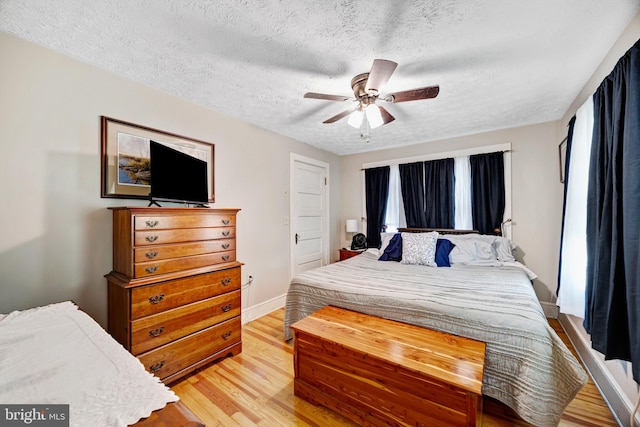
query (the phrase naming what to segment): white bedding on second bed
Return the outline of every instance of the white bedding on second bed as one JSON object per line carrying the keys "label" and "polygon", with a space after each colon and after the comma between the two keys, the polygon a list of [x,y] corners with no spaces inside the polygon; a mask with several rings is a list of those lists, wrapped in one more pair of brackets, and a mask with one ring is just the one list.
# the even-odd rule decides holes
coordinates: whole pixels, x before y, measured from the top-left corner
{"label": "white bedding on second bed", "polygon": [[129,353],[90,317],[68,301],[27,310],[13,312],[0,317],[0,401],[4,404],[69,404],[71,426],[126,426],[150,415],[152,411],[165,407],[167,403],[179,400],[177,395],[146,370],[140,361]]}
{"label": "white bedding on second bed", "polygon": [[564,409],[588,379],[586,373],[548,323],[533,289],[526,270],[515,265],[498,267],[458,265],[440,268],[379,261],[375,255],[366,252],[358,256],[299,274],[291,282],[286,303],[284,333],[287,340],[291,339],[290,325],[327,305],[331,305],[446,332],[482,341],[487,343],[483,394],[493,397],[511,407],[525,420],[540,427],[557,426]]}

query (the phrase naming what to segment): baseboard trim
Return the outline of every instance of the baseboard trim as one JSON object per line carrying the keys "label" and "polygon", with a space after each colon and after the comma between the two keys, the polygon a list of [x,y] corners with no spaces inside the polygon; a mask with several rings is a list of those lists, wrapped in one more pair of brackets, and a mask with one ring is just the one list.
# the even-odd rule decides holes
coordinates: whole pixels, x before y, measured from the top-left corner
{"label": "baseboard trim", "polygon": [[242,310],[242,324],[245,324],[249,322],[272,312],[285,306],[286,300],[286,294],[282,294],[284,295],[279,296]]}
{"label": "baseboard trim", "polygon": [[593,352],[589,343],[566,314],[560,313],[558,319],[592,379],[609,407],[620,426],[629,427],[630,423],[630,416],[633,409],[632,405],[615,384],[607,373],[606,368]]}
{"label": "baseboard trim", "polygon": [[541,306],[542,306],[545,317],[550,318],[557,319],[559,314],[559,310],[558,306],[554,303],[546,302],[540,302]]}

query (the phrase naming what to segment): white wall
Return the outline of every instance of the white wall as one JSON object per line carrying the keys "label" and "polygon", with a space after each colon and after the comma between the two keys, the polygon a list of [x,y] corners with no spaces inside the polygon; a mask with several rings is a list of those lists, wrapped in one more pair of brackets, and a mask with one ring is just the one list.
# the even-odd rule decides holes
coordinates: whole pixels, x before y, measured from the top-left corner
{"label": "white wall", "polygon": [[535,291],[542,302],[554,302],[557,283],[557,266],[561,209],[562,185],[559,180],[558,147],[560,140],[557,122],[554,122],[485,133],[392,149],[341,157],[342,181],[341,222],[348,218],[359,218],[363,211],[362,180],[362,167],[364,163],[446,152],[505,143],[512,143],[512,234],[514,242],[518,245],[526,263],[540,277],[534,281]]}
{"label": "white wall", "polygon": [[136,83],[4,33],[0,32],[0,57],[3,61],[0,78],[0,313],[70,299],[105,326],[107,311],[105,274],[111,270],[112,251],[110,206],[121,205],[147,206],[145,201],[100,198],[100,115],[107,116],[215,143],[216,207],[240,208],[237,225],[237,259],[243,263],[243,282],[251,273],[254,279],[244,309],[277,300],[285,294],[289,283],[289,227],[283,219],[289,215],[289,201],[284,192],[289,189],[289,157],[292,152],[330,163],[331,248],[334,253],[340,245],[339,224],[335,220],[339,205],[339,157]]}

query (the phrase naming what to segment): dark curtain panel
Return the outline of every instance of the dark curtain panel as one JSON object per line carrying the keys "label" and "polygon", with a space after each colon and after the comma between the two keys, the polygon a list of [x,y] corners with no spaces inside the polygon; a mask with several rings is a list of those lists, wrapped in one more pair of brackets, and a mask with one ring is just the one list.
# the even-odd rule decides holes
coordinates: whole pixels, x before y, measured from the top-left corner
{"label": "dark curtain panel", "polygon": [[560,285],[561,285],[560,281],[562,266],[562,250],[564,235],[565,216],[566,212],[567,192],[569,180],[568,174],[571,154],[573,134],[576,118],[575,114],[571,119],[568,125],[567,143],[564,170],[564,179],[565,177],[564,186],[563,205],[561,227],[560,248],[556,295],[559,295]]}
{"label": "dark curtain panel", "polygon": [[442,228],[453,229],[455,217],[455,192],[454,169],[454,158],[448,158],[424,162],[426,219],[427,227],[432,228]]}
{"label": "dark curtain panel", "polygon": [[638,314],[640,307],[640,85],[640,40],[620,60],[612,72],[601,84],[594,95],[594,125],[587,202],[587,270],[585,328],[591,335],[593,348],[604,354],[606,359],[619,359],[631,361],[634,380],[640,383],[640,321]]}
{"label": "dark curtain panel", "polygon": [[424,162],[416,162],[418,163],[402,164],[399,165],[399,171],[401,183],[401,190],[405,212],[407,227],[418,227],[423,228],[427,227],[425,207],[424,172]]}
{"label": "dark curtain panel", "polygon": [[365,186],[367,225],[367,243],[369,248],[378,248],[381,242],[380,237],[380,233],[385,220],[389,186],[390,166],[374,168],[365,170]]}
{"label": "dark curtain panel", "polygon": [[495,234],[495,229],[500,229],[504,214],[505,202],[504,171],[504,157],[502,152],[497,152],[493,153],[481,154],[470,156],[472,195],[472,207],[473,225],[476,230],[483,234]]}

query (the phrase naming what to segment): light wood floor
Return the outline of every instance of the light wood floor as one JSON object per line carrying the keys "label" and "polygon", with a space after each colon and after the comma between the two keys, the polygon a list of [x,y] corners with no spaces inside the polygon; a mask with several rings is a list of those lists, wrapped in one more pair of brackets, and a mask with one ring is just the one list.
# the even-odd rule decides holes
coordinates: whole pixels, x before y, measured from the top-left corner
{"label": "light wood floor", "polygon": [[[245,325],[242,332],[243,353],[210,366],[175,384],[171,387],[186,405],[208,426],[316,426],[320,427],[339,426],[356,426],[352,422],[324,408],[307,403],[293,394],[293,362],[292,343],[283,341],[283,324],[284,310],[280,309]],[[614,427],[618,426],[591,379],[564,412],[560,426]],[[531,427],[524,422],[510,409],[497,401],[484,397],[483,427],[503,427],[510,426]],[[551,319],[551,324],[568,346],[573,350],[563,330],[557,321]]]}

